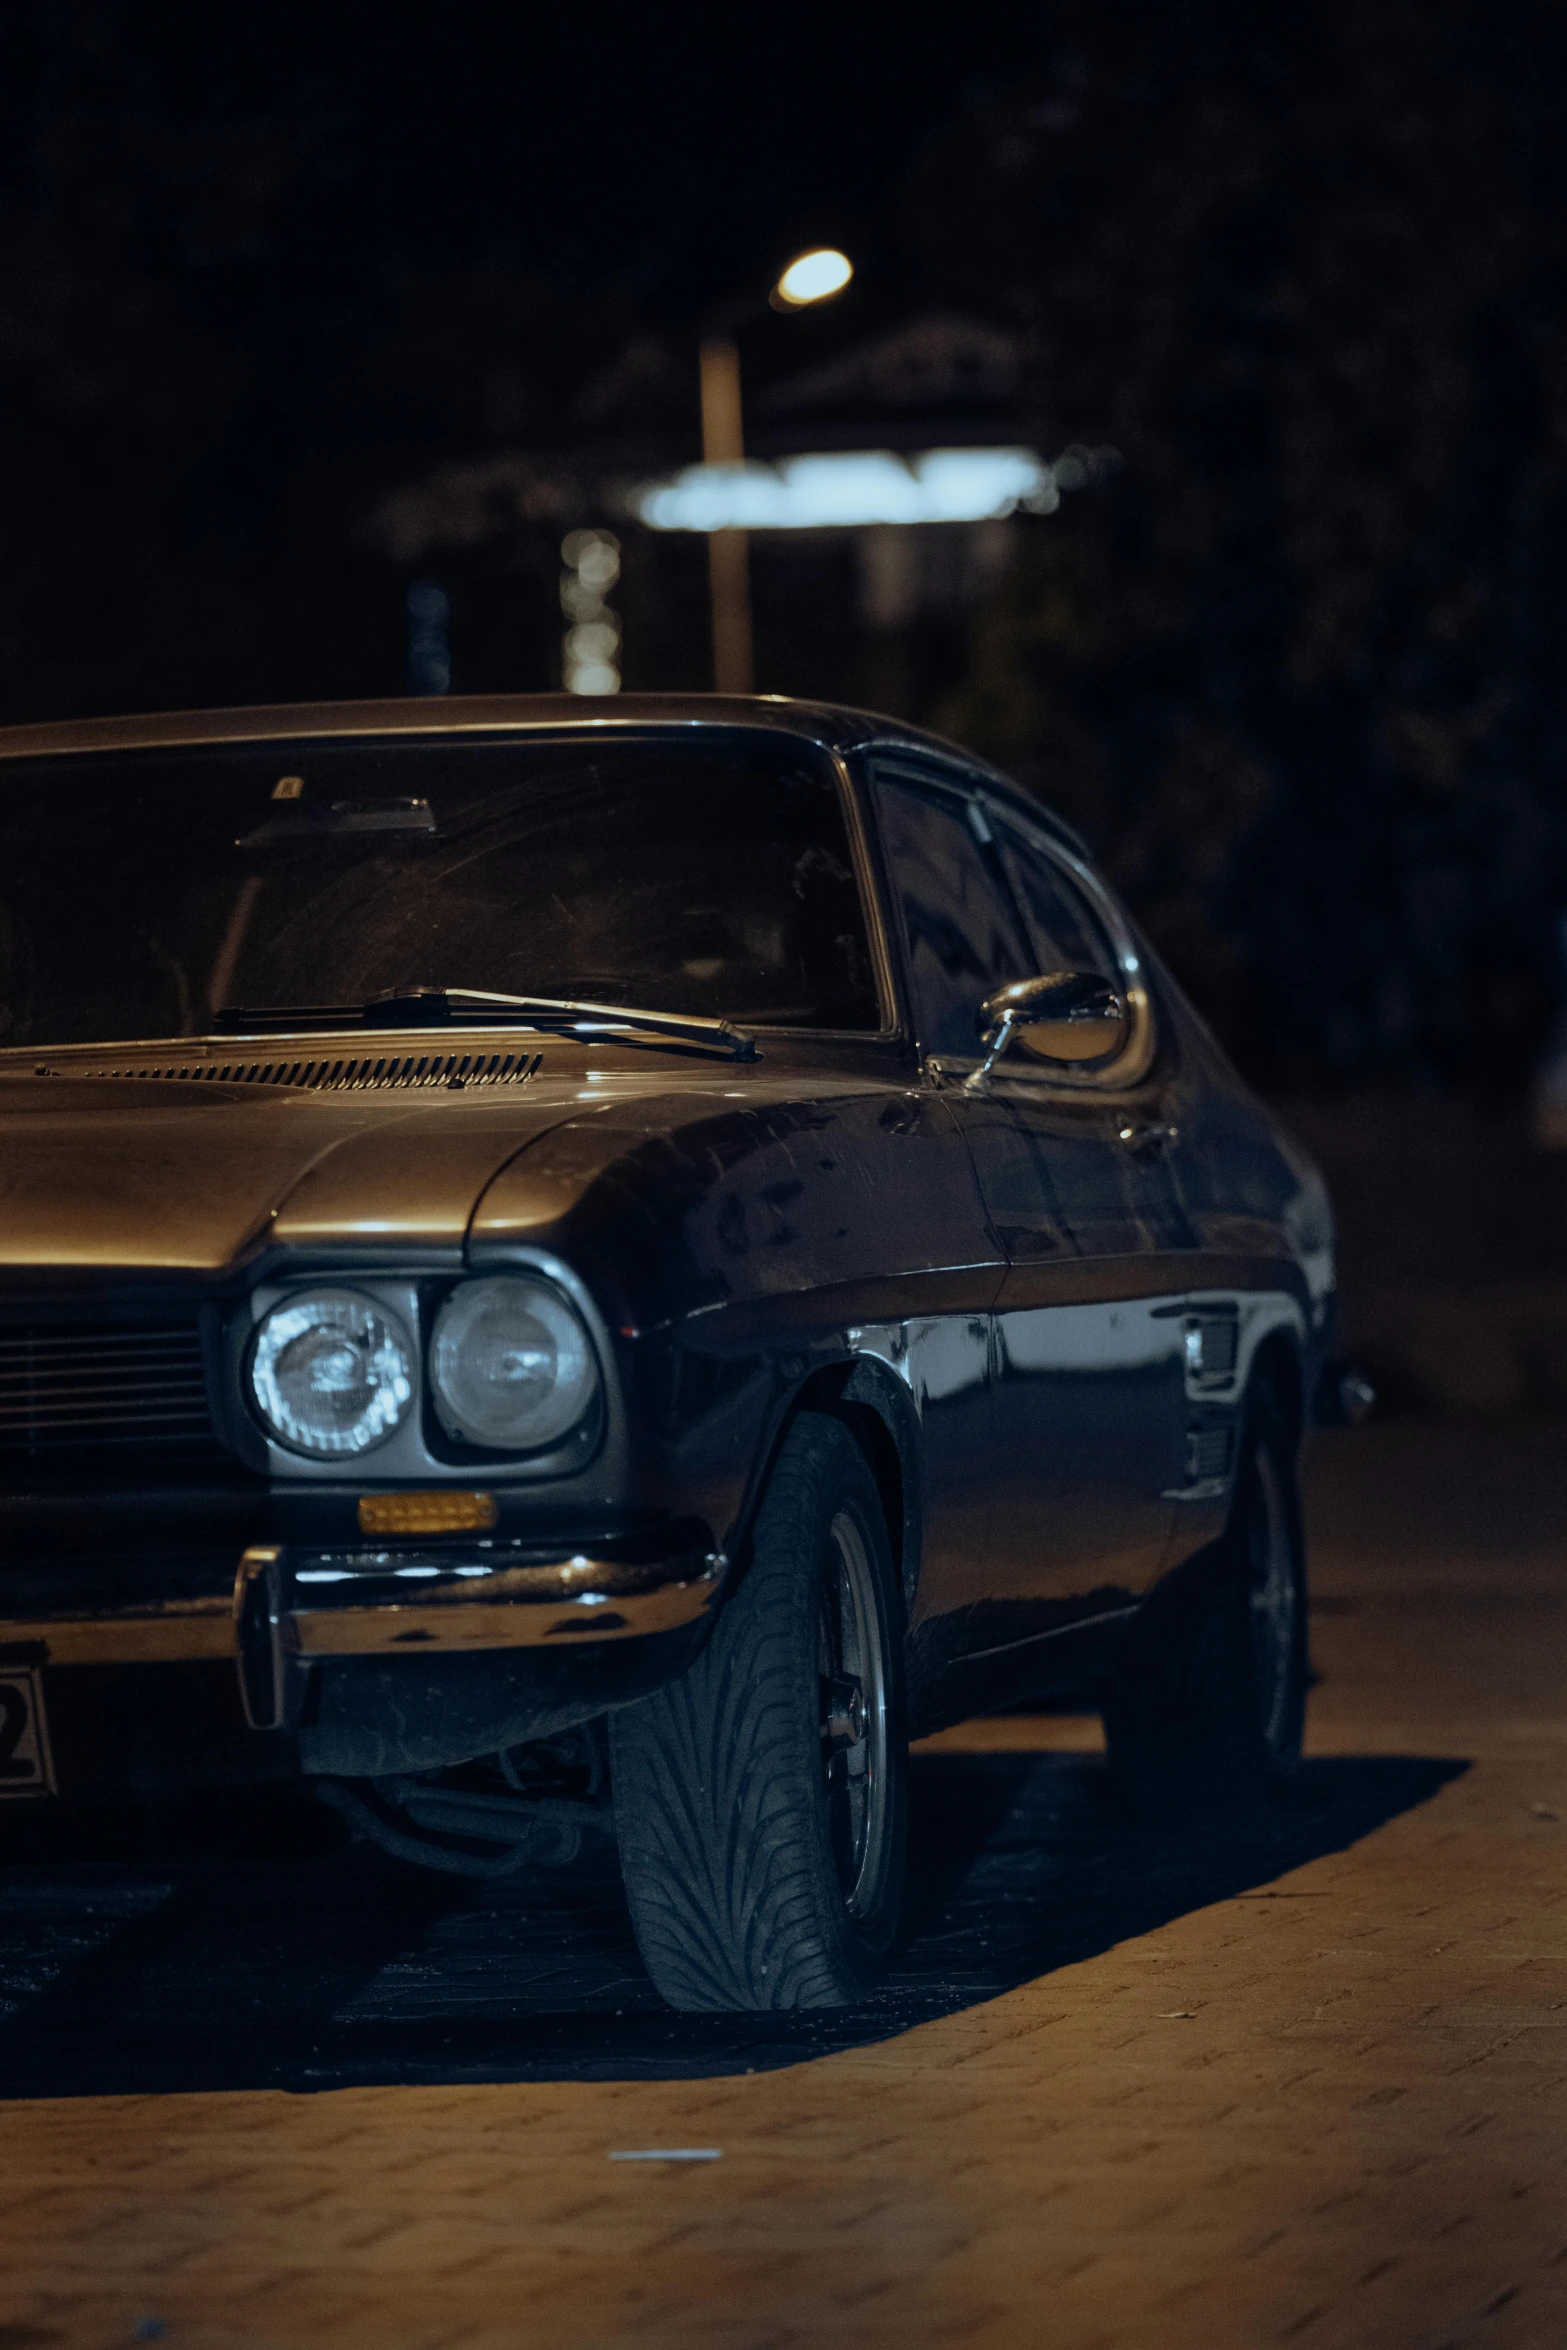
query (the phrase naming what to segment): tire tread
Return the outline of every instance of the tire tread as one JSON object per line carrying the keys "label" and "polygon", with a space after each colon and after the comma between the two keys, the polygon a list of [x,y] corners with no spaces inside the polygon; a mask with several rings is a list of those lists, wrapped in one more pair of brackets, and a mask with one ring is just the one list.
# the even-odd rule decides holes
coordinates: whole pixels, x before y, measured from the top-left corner
{"label": "tire tread", "polygon": [[639,1947],[656,1985],[677,2010],[757,2010],[838,2005],[865,1989],[864,1971],[843,1929],[841,1901],[818,1822],[820,1757],[815,1724],[802,1715],[799,1678],[802,1641],[814,1642],[815,1580],[801,1568],[799,1529],[819,1522],[827,1483],[859,1486],[880,1525],[879,1504],[864,1456],[843,1424],[822,1414],[803,1413],[786,1438],[757,1519],[747,1568],[697,1659],[679,1680],[611,1718],[612,1765],[622,1869]]}

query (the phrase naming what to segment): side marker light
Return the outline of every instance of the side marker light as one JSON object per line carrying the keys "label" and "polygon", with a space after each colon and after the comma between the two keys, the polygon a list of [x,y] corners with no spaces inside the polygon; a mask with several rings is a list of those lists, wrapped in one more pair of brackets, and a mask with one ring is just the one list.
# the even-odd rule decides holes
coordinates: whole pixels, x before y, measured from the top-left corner
{"label": "side marker light", "polygon": [[380,1535],[428,1535],[489,1530],[497,1524],[498,1511],[493,1493],[470,1491],[389,1492],[359,1497],[358,1520],[362,1533]]}

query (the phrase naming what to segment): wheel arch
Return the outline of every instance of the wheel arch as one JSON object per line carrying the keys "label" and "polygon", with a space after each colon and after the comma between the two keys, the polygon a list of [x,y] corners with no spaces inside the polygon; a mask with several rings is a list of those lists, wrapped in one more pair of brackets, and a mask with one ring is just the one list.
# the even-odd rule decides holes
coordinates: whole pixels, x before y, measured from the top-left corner
{"label": "wheel arch", "polygon": [[1274,1396],[1291,1433],[1293,1448],[1298,1450],[1305,1434],[1306,1385],[1301,1353],[1292,1330],[1280,1324],[1268,1332],[1258,1345],[1251,1366],[1248,1384],[1248,1409],[1257,1390],[1264,1387]]}
{"label": "wheel arch", "polygon": [[911,1609],[919,1571],[922,1521],[918,1417],[906,1387],[888,1367],[872,1356],[846,1356],[812,1369],[793,1390],[772,1429],[766,1453],[753,1480],[746,1513],[738,1534],[738,1549],[743,1550],[783,1445],[801,1413],[815,1412],[838,1419],[855,1438],[868,1463],[882,1503],[887,1532],[907,1610]]}

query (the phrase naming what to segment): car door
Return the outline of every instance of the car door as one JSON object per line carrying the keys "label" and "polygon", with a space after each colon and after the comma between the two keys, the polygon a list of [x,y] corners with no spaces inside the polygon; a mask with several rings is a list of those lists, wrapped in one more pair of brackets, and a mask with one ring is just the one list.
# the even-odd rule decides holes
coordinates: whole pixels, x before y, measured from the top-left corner
{"label": "car door", "polygon": [[[1114,903],[1084,863],[1047,833],[992,802],[984,808],[996,853],[1023,921],[1032,971],[1089,970],[1107,979],[1130,1009],[1126,1043],[1116,1063],[1103,1070],[1056,1069],[1016,1054],[1001,1061],[989,1081],[1010,1115],[1010,1157],[992,1168],[991,1188],[1005,1221],[1009,1268],[997,1306],[996,1421],[1000,1547],[1036,1597],[1064,1602],[1082,1595],[1085,1574],[1095,1586],[1140,1592],[1156,1575],[1172,1535],[1177,1495],[1188,1482],[1186,1291],[1191,1240],[1171,1171],[1180,1136],[1171,1098],[1174,1076],[1132,936]],[[1042,1443],[1049,1458],[1072,1463],[1054,1477],[1058,1532],[1043,1552],[1031,1540],[1035,1496],[1024,1463]]]}
{"label": "car door", "polygon": [[[1179,1303],[1172,1312],[1157,1260],[1173,1237],[1174,1199],[1149,1138],[1128,1145],[1125,1093],[1022,1073],[1008,1060],[978,1086],[978,1006],[997,985],[1038,974],[1045,949],[1040,893],[1021,895],[1034,845],[955,771],[884,755],[873,767],[882,842],[900,925],[912,1014],[926,1067],[962,1127],[1006,1270],[993,1319],[986,1547],[948,1565],[944,1589],[922,1594],[922,1613],[972,1610],[975,1645],[995,1636],[994,1602],[1037,1604],[1046,1619],[1065,1620],[1105,1584],[1133,1590],[1152,1579],[1165,1548],[1180,1469],[1184,1407]],[[1088,950],[1081,938],[1052,941],[1043,968]],[[1146,1055],[1149,1008],[1142,998],[1139,1052]]]}

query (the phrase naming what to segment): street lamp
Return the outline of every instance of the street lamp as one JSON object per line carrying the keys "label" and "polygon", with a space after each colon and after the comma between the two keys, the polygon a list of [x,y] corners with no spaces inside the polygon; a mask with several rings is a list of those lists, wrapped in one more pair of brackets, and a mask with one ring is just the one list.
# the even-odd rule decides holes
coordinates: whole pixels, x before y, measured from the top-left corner
{"label": "street lamp", "polygon": [[[728,694],[749,694],[754,688],[754,659],[748,573],[748,536],[742,529],[724,529],[708,534],[715,691]],[[731,333],[714,333],[703,339],[700,352],[700,387],[703,463],[708,466],[739,466],[745,461],[739,351]],[[772,307],[783,312],[795,311],[839,293],[852,277],[852,263],[837,249],[819,248],[800,254],[783,270],[767,298]]]}
{"label": "street lamp", "polygon": [[783,271],[768,297],[771,307],[785,311],[800,308],[834,295],[846,286],[853,274],[851,263],[842,252],[831,248],[818,248],[800,255]]}

